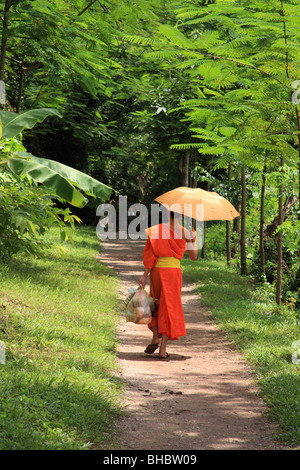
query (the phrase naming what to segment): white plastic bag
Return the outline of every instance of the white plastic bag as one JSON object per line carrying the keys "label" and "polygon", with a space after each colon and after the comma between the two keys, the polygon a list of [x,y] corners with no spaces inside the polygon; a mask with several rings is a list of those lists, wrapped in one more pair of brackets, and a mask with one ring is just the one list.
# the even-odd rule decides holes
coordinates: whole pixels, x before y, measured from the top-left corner
{"label": "white plastic bag", "polygon": [[145,290],[140,287],[129,289],[125,303],[126,310],[125,317],[127,322],[132,322],[138,324],[149,324],[152,319],[152,312],[155,305],[153,300]]}

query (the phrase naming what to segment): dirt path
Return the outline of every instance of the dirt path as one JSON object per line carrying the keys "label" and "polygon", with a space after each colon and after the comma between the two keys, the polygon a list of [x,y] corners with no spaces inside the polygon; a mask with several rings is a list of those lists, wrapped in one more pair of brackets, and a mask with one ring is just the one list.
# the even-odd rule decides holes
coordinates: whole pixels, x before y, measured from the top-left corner
{"label": "dirt path", "polygon": [[[268,421],[264,404],[258,396],[249,368],[239,353],[233,350],[223,334],[214,324],[208,311],[201,307],[199,297],[193,294],[193,285],[183,282],[182,299],[186,322],[187,336],[168,343],[169,361],[159,361],[155,352],[153,356],[146,355],[143,351],[152,338],[147,326],[128,323],[122,320],[119,329],[119,341],[118,359],[121,370],[121,377],[127,385],[125,403],[128,413],[119,426],[119,450],[248,450],[279,449],[273,437],[276,426]],[[120,299],[125,299],[128,287],[135,287],[143,269],[142,261],[143,241],[117,240],[104,243],[99,256],[100,261],[114,269],[121,279]]]}

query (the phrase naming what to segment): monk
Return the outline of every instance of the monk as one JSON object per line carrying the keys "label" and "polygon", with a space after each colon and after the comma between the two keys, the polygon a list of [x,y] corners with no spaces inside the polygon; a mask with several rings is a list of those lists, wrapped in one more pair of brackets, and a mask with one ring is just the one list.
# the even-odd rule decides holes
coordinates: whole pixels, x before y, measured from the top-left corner
{"label": "monk", "polygon": [[[190,242],[189,256],[192,261],[196,260],[198,253],[196,241],[196,232],[192,229],[191,233],[179,223],[183,215],[169,212],[169,222],[160,224],[146,229],[148,237],[143,254],[143,262],[145,267],[145,271],[139,281],[142,288],[145,288],[148,274],[150,273],[150,294],[156,301],[158,309],[154,314],[151,323],[147,326],[152,330],[153,336],[152,341],[145,350],[145,353],[152,354],[155,350],[159,348],[159,359],[165,359],[169,358],[166,348],[168,340],[176,340],[181,336],[186,336],[184,316],[181,299],[182,277],[182,272],[180,266],[180,262],[186,250],[186,243]],[[161,341],[159,346],[160,337]]]}

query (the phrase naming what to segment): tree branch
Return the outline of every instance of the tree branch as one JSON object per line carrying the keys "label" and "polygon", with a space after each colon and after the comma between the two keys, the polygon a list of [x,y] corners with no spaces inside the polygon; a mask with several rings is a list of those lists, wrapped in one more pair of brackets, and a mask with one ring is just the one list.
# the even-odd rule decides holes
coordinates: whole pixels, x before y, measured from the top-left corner
{"label": "tree branch", "polygon": [[107,13],[109,11],[107,7],[104,5],[98,0],[98,2],[104,11],[105,12]]}
{"label": "tree branch", "polygon": [[[285,84],[281,81],[281,80],[269,73],[254,65],[245,63],[235,59],[219,56],[212,54],[201,52],[203,56],[215,59],[227,61],[236,63],[238,65],[251,68],[260,72],[267,76],[271,77],[279,83],[283,85]],[[185,48],[181,48],[181,50],[185,51],[186,49]]]}
{"label": "tree branch", "polygon": [[43,66],[44,65],[40,62],[36,64],[28,67],[22,67],[22,69],[24,72],[33,71]]}
{"label": "tree branch", "polygon": [[96,3],[97,0],[92,0],[81,12],[76,15],[79,16],[80,16],[95,3]]}
{"label": "tree branch", "polygon": [[284,84],[276,77],[275,77],[269,73],[251,64],[247,64],[237,60],[224,57],[218,56],[211,54],[203,53],[204,56],[209,57],[216,59],[228,61],[233,62],[237,64],[242,66],[249,67],[258,71],[272,78],[281,84]]}
{"label": "tree branch", "polygon": [[272,221],[265,229],[263,235],[264,238],[268,238],[272,237],[275,231],[277,230],[278,226],[282,224],[287,218],[290,212],[292,206],[296,203],[297,203],[298,199],[295,195],[291,195],[293,196],[287,196],[282,208],[282,221],[280,221],[280,219],[279,215],[275,216],[275,217]]}

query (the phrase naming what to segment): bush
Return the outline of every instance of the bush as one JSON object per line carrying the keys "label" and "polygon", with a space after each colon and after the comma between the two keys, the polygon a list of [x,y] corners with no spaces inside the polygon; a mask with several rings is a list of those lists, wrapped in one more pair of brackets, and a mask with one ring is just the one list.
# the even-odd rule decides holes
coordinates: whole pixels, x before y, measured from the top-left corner
{"label": "bush", "polygon": [[217,259],[221,258],[226,255],[226,226],[225,222],[206,222],[205,239],[205,256],[209,258]]}
{"label": "bush", "polygon": [[42,249],[49,245],[42,237],[46,230],[56,225],[60,230],[61,239],[64,240],[68,238],[65,222],[70,222],[73,226],[75,218],[78,222],[80,220],[71,214],[69,209],[61,209],[57,208],[52,200],[53,196],[41,186],[38,186],[27,179],[22,179],[6,171],[0,173],[0,255],[2,259],[9,258],[13,255],[19,252],[29,253],[36,256],[42,256]]}

